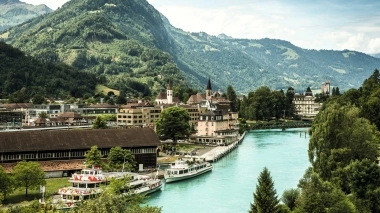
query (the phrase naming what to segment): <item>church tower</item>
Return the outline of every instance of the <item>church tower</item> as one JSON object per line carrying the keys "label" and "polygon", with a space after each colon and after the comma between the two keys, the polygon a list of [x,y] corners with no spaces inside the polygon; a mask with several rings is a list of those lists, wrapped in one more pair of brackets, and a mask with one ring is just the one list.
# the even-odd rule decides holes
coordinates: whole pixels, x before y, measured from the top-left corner
{"label": "church tower", "polygon": [[206,98],[213,96],[212,95],[212,90],[210,78],[209,77],[206,89]]}
{"label": "church tower", "polygon": [[168,104],[172,104],[173,102],[173,95],[172,84],[170,80],[167,88],[167,102]]}

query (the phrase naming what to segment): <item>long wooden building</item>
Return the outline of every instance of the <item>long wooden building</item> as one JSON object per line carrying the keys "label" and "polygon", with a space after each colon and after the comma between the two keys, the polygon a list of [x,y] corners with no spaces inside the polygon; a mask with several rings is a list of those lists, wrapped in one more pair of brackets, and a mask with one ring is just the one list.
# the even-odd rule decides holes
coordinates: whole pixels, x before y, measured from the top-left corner
{"label": "long wooden building", "polygon": [[9,169],[19,161],[39,161],[45,171],[66,171],[77,170],[83,167],[84,155],[91,147],[96,145],[104,157],[107,157],[111,148],[119,146],[125,149],[129,149],[134,155],[139,169],[144,169],[156,167],[157,161],[157,148],[160,144],[160,140],[151,128],[133,128],[129,129],[109,129],[87,130],[71,130],[49,131],[31,131],[9,132],[0,132],[0,164]]}

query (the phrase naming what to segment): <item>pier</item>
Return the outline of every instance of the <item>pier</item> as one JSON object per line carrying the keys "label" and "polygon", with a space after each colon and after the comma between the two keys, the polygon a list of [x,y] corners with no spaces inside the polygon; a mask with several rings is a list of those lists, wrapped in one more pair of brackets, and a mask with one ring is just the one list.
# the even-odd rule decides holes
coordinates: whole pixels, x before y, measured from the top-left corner
{"label": "pier", "polygon": [[202,158],[209,162],[215,162],[217,161],[226,155],[239,146],[239,144],[241,144],[245,136],[246,132],[244,132],[244,134],[236,141],[227,146],[220,146],[216,147],[208,152],[200,156]]}

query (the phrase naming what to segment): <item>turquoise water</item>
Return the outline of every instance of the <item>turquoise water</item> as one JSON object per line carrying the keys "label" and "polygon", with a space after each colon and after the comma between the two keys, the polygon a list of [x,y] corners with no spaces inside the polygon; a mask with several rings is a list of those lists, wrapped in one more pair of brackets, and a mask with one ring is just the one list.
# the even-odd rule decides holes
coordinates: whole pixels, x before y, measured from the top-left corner
{"label": "turquoise water", "polygon": [[250,205],[253,201],[253,193],[255,190],[257,182],[257,178],[265,166],[268,168],[274,181],[278,196],[280,198],[284,190],[292,188],[296,188],[298,181],[303,175],[309,165],[307,152],[308,146],[309,135],[304,136],[308,129],[303,128],[301,129],[289,129],[285,131],[277,130],[261,130],[248,133],[240,146],[229,154],[214,164],[213,171],[195,178],[174,183],[166,184],[161,191],[150,195],[147,201],[149,205],[159,206],[163,208],[163,213],[199,213],[203,212],[212,213],[224,213],[229,212],[233,213],[248,212]]}

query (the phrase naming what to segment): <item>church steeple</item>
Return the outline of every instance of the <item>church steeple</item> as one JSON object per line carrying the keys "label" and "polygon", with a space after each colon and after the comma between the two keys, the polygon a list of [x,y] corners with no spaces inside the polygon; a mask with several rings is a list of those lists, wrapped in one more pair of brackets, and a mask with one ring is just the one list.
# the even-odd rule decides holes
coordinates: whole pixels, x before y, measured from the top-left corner
{"label": "church steeple", "polygon": [[212,95],[212,90],[210,78],[209,77],[206,89],[206,98],[209,97],[213,96]]}
{"label": "church steeple", "polygon": [[167,89],[167,102],[168,104],[172,104],[173,100],[173,94],[172,85],[171,81],[169,81]]}
{"label": "church steeple", "polygon": [[207,85],[206,90],[212,90],[210,78],[209,77]]}
{"label": "church steeple", "polygon": [[169,79],[169,81],[168,85],[167,90],[172,90],[172,83]]}

